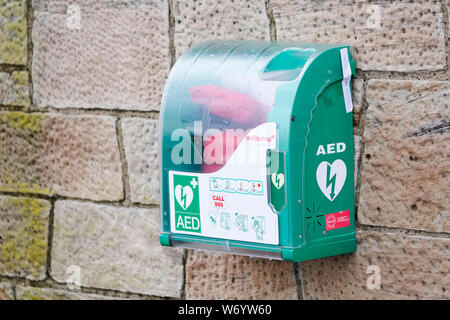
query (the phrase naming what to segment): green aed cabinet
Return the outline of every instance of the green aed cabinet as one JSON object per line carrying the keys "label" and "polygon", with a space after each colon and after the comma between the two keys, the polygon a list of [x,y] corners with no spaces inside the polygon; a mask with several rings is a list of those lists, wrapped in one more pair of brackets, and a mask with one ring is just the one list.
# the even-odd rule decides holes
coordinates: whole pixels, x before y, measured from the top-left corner
{"label": "green aed cabinet", "polygon": [[172,69],[163,94],[160,117],[161,223],[160,244],[167,246],[174,246],[294,261],[301,261],[356,251],[355,226],[352,109],[350,80],[356,69],[347,45],[252,41],[212,41],[197,45],[181,56]]}

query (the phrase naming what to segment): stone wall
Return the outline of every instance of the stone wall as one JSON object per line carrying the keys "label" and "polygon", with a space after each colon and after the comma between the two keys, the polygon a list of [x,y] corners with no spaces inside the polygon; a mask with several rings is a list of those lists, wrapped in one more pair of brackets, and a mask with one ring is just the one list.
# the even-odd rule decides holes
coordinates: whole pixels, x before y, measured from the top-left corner
{"label": "stone wall", "polygon": [[[332,1],[318,0],[129,0],[0,0],[0,299],[155,299],[164,298],[211,299],[319,299],[450,298],[450,186],[450,144],[449,1],[417,0],[412,1],[360,0]],[[159,105],[164,84],[173,62],[190,46],[199,40],[216,39],[254,39],[349,43],[357,63],[357,79],[353,81],[355,111],[354,118],[358,249],[355,253],[296,264],[288,262],[219,254],[209,254],[160,246],[157,239],[159,231],[158,125]]]}

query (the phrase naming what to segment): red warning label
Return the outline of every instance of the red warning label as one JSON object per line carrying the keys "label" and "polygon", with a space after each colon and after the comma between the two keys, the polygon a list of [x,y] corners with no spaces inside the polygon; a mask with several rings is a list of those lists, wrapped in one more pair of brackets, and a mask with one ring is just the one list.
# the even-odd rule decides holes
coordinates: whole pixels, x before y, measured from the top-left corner
{"label": "red warning label", "polygon": [[350,226],[350,210],[346,210],[344,211],[328,214],[325,216],[326,224],[326,231],[340,228]]}

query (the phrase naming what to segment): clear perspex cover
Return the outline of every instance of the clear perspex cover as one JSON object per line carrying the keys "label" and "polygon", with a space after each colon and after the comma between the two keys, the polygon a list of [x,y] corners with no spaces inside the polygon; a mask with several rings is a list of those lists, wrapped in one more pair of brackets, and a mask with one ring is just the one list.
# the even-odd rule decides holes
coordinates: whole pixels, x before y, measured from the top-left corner
{"label": "clear perspex cover", "polygon": [[[163,204],[162,231],[170,233],[275,245],[279,244],[278,218],[277,213],[268,203],[268,178],[267,171],[268,151],[277,148],[277,127],[275,122],[268,122],[268,115],[273,110],[277,88],[282,84],[298,77],[308,57],[312,54],[312,50],[284,50],[279,60],[280,48],[275,44],[247,42],[210,42],[197,47],[182,56],[169,77],[162,104],[160,136],[162,148],[161,160],[162,180],[161,200]],[[273,184],[277,187],[284,185],[284,176],[275,174]]]}

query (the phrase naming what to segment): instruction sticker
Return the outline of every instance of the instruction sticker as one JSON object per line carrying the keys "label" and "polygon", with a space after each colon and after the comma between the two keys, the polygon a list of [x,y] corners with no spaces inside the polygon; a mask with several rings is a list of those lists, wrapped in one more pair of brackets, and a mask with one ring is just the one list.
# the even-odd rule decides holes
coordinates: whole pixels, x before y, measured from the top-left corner
{"label": "instruction sticker", "polygon": [[249,139],[244,138],[226,164],[216,172],[210,173],[197,173],[173,171],[169,171],[169,180],[171,231],[175,233],[198,235],[208,237],[268,244],[279,244],[278,217],[267,203],[267,179],[266,174],[267,150],[275,148],[276,144],[276,123],[265,123],[251,130],[248,134]]}

